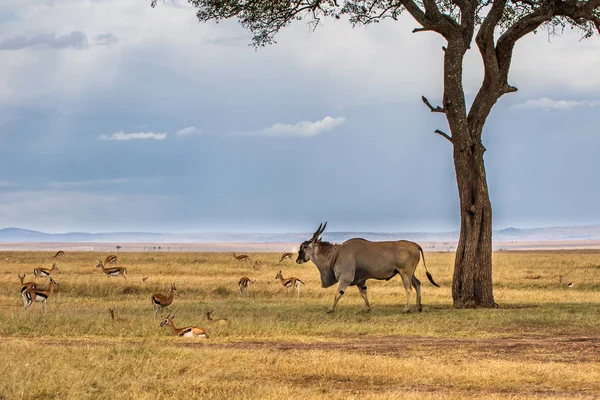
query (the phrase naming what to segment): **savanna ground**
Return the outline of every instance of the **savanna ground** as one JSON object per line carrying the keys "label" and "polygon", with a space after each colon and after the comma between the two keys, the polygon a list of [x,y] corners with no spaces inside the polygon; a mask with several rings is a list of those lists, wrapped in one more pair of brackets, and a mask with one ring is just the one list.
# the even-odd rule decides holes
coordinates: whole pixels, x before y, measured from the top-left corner
{"label": "savanna ground", "polygon": [[[369,288],[372,312],[362,314],[363,301],[355,287],[347,291],[334,315],[326,314],[336,288],[321,289],[317,269],[310,263],[299,265],[289,260],[279,263],[277,253],[250,254],[267,265],[256,271],[251,263],[236,262],[230,253],[119,253],[120,265],[128,268],[128,279],[106,276],[95,267],[97,259],[109,253],[69,252],[57,261],[59,268],[52,276],[62,285],[48,300],[48,313],[43,316],[39,302],[24,313],[17,274],[27,273],[26,281],[32,279],[34,267],[48,267],[54,260],[50,252],[2,252],[0,262],[0,399],[155,399],[159,398],[312,399],[476,399],[510,399],[521,398],[600,399],[600,250],[494,253],[495,296],[500,309],[456,310],[451,307],[452,253],[425,253],[428,268],[442,288],[435,288],[426,280],[422,264],[416,274],[423,283],[423,313],[416,312],[413,291],[410,314],[403,314],[404,294],[398,277],[388,281],[371,281]],[[166,293],[173,282],[179,293],[172,306],[176,326],[197,325],[207,329],[211,339],[190,339],[171,336],[168,328],[159,328],[160,319],[154,320],[150,296],[154,292]],[[273,278],[281,268],[285,277],[295,275],[305,282],[299,300]],[[257,280],[248,297],[240,297],[236,283],[243,274]],[[216,326],[205,320],[203,309],[215,308],[215,317],[232,319],[230,326]],[[116,319],[111,321],[108,308],[115,307]]]}

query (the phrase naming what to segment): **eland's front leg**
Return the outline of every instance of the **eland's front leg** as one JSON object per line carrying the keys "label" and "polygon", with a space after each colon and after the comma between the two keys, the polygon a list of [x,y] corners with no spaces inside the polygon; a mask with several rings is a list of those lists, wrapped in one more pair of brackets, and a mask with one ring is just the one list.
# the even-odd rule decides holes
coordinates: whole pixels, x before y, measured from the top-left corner
{"label": "eland's front leg", "polygon": [[344,280],[340,280],[338,286],[336,294],[334,298],[334,302],[330,308],[327,312],[332,314],[335,310],[337,304],[340,299],[344,294],[348,286],[350,285],[351,281]]}

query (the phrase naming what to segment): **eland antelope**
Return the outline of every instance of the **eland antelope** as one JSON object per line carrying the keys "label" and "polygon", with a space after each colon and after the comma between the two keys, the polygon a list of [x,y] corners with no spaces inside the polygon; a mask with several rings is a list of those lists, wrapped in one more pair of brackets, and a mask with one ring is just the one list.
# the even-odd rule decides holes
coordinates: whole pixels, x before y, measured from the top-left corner
{"label": "eland antelope", "polygon": [[406,305],[403,312],[409,312],[409,298],[411,290],[411,284],[416,290],[417,296],[416,300],[418,311],[422,311],[421,296],[421,285],[414,273],[422,256],[427,278],[434,286],[439,287],[434,281],[426,266],[423,251],[420,245],[413,242],[401,240],[397,241],[372,242],[359,238],[350,239],[341,244],[332,244],[321,240],[320,236],[328,223],[321,224],[310,240],[305,241],[300,246],[296,262],[300,264],[311,261],[317,266],[321,279],[322,287],[326,288],[338,283],[338,287],[333,303],[328,312],[334,312],[336,306],[348,286],[357,286],[365,304],[365,312],[370,311],[366,283],[367,279],[388,280],[393,278],[396,274],[400,274],[406,294]]}

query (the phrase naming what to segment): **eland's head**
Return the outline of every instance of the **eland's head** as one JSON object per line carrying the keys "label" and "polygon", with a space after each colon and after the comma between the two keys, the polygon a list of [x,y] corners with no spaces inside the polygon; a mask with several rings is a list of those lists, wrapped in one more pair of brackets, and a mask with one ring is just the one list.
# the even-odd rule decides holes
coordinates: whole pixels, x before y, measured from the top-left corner
{"label": "eland's head", "polygon": [[313,253],[313,247],[315,243],[321,240],[319,237],[324,231],[326,227],[327,223],[326,221],[325,224],[320,224],[319,228],[315,232],[310,240],[304,241],[300,246],[298,252],[298,256],[295,263],[301,264],[310,261]]}

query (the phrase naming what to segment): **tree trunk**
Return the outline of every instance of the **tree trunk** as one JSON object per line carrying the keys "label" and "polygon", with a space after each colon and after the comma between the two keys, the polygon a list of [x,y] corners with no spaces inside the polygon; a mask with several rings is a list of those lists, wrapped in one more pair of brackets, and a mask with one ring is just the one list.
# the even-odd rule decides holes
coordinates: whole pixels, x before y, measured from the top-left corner
{"label": "tree trunk", "polygon": [[[459,240],[456,253],[452,292],[455,308],[490,307],[495,307],[492,284],[492,212],[486,178],[483,156],[485,150],[479,138],[473,145],[464,148],[454,147],[454,160],[460,203],[461,227]],[[481,138],[476,133],[475,137]]]}

